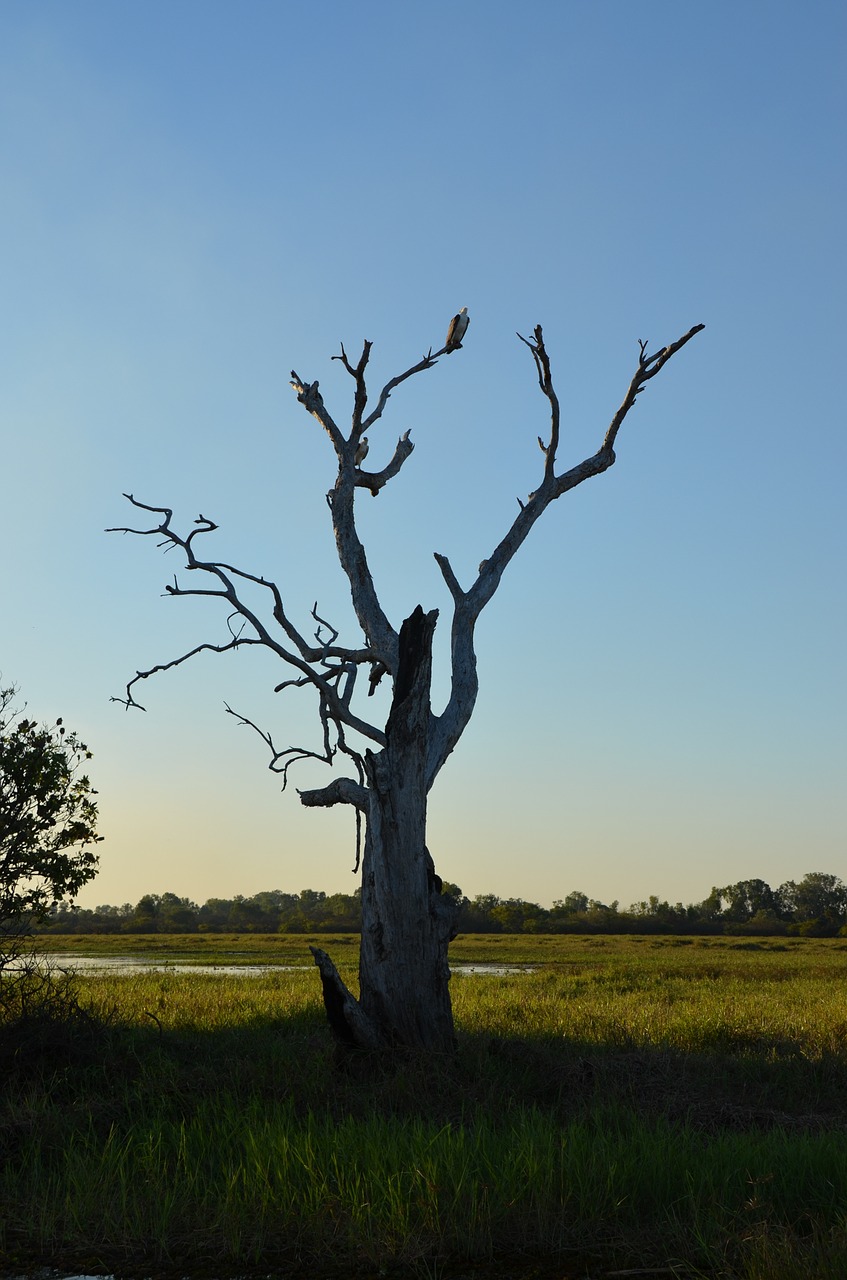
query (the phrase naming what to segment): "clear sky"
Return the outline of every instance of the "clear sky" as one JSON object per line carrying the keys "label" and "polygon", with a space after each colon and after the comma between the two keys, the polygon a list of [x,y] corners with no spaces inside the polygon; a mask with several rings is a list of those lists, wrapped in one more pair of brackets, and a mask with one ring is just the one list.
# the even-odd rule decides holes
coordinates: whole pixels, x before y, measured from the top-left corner
{"label": "clear sky", "polygon": [[[712,887],[756,875],[775,885],[815,869],[845,875],[845,272],[847,12],[840,0],[680,3],[466,0],[462,3],[170,0],[5,0],[0,15],[0,377],[2,592],[1,671],[39,718],[62,716],[88,740],[102,809],[101,872],[79,901],[120,903],[167,890],[199,900],[272,888],[353,890],[351,810],[306,811],[267,769],[263,743],[224,713],[225,700],[287,742],[315,742],[312,699],[271,693],[285,673],[251,651],[199,659],[144,685],[146,715],[109,703],[135,671],[227,634],[216,603],[161,598],[177,564],[145,540],[102,532],[132,519],[121,492],[174,508],[183,530],[201,511],[221,526],[207,551],[277,581],[303,630],[314,602],[356,644],[323,496],[334,479],[330,444],[292,395],[289,370],[317,380],[338,421],[347,420],[352,382],[332,355],[371,339],[373,388],[442,342],[450,316],[464,304],[473,318],[464,349],[396,392],[370,447],[379,466],[409,427],[417,450],[379,500],[361,497],[361,527],[385,606],[396,626],[415,604],[440,608],[437,687],[443,692],[450,602],[431,552],[445,552],[466,586],[540,478],[547,415],[529,352],[515,337],[542,323],[563,410],[560,470],[595,451],[636,367],[639,337],[656,349],[701,321],[707,326],[646,389],[619,437],[616,467],[555,504],[532,533],[477,627],[482,690],[473,721],[430,795],[430,846],[441,874],[464,889],[549,902],[579,888],[595,898],[700,900]],[[301,788],[330,780],[310,766],[292,779]]]}

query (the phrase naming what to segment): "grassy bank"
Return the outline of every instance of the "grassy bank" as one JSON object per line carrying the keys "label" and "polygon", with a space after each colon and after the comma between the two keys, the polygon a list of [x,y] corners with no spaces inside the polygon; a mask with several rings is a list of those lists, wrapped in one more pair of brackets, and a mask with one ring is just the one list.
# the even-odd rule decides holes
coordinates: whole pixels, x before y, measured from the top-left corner
{"label": "grassy bank", "polygon": [[[652,935],[610,935],[460,934],[450,945],[450,961],[535,964],[573,966],[588,961],[592,967],[673,964],[674,970],[703,965],[705,956],[716,965],[733,967],[749,975],[751,966],[737,963],[746,956],[763,965],[790,965],[792,971],[816,964],[829,965],[842,974],[847,973],[847,938],[747,938],[719,935],[711,937],[687,937]],[[131,955],[190,963],[311,963],[310,944],[341,952],[354,963],[358,962],[359,939],[357,934],[225,934],[148,934],[122,933],[89,935],[79,934],[43,935],[37,939],[38,949],[46,954],[97,956]]]}
{"label": "grassy bank", "polygon": [[[685,1266],[679,1273],[781,1280],[847,1275],[847,946],[834,939],[751,944],[730,940],[475,938],[454,945],[455,960],[533,964],[533,973],[455,978],[452,986],[461,1048],[456,1062],[399,1062],[389,1071],[365,1059],[354,1071],[337,1071],[312,970],[244,977],[164,972],[80,977],[79,996],[94,1016],[69,1037],[49,1027],[3,1058],[0,1250],[7,1266],[40,1262],[156,1272],[293,1270],[310,1276],[401,1271],[425,1277],[482,1274],[601,1275],[618,1268]],[[308,939],[215,939],[213,944],[288,963],[306,962]],[[183,937],[155,954],[232,961]],[[355,938],[330,946],[351,982],[358,954]]]}

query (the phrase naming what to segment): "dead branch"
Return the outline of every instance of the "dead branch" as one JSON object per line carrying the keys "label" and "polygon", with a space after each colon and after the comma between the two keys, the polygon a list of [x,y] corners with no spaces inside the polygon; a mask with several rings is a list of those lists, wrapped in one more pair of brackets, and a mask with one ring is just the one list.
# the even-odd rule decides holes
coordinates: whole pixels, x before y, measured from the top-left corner
{"label": "dead branch", "polygon": [[[314,619],[330,630],[329,642],[316,633],[317,647],[308,644],[288,619],[277,584],[223,562],[198,560],[192,542],[197,535],[215,531],[216,523],[201,515],[195,522],[196,527],[184,538],[172,527],[173,509],[143,503],[130,494],[124,495],[133,506],[162,517],[154,527],[141,529],[125,527],[108,530],[160,538],[159,547],[181,549],[186,556],[186,570],[212,575],[218,585],[214,588],[183,588],[176,579],[164,589],[167,596],[213,596],[226,600],[231,610],[226,620],[231,639],[219,645],[208,642],[195,647],[176,658],[138,672],[127,684],[125,698],[113,698],[127,707],[145,708],[134,698],[134,685],[154,674],[178,666],[204,651],[222,653],[247,645],[263,645],[300,674],[276,687],[278,691],[287,687],[311,685],[317,690],[324,741],[324,754],[315,757],[330,763],[337,749],[359,758],[346,744],[344,728],[352,729],[375,743],[384,744],[384,732],[355,714],[350,705],[356,673],[360,665],[371,666],[378,656],[369,648],[354,649],[334,644],[339,633],[313,611]],[[246,581],[270,592],[273,600],[272,616],[295,646],[293,650],[271,635],[255,611],[239,596],[235,580]],[[241,627],[236,631],[231,620],[241,618]],[[277,754],[276,761],[290,756],[289,751]],[[249,627],[252,634],[244,635],[244,628]]]}
{"label": "dead branch", "polygon": [[293,369],[290,384],[297,394],[297,399],[317,420],[328,434],[339,458],[343,455],[345,442],[343,434],[335,423],[325,406],[319,390],[319,382],[305,383]]}
{"label": "dead branch", "polygon": [[600,474],[613,465],[616,459],[614,444],[621,425],[647,381],[656,376],[672,356],[706,326],[699,323],[677,340],[650,356],[646,355],[646,343],[640,342],[639,362],[622,403],[614,416],[598,452],[562,474],[555,474],[556,455],[559,444],[560,411],[541,326],[535,326],[532,340],[518,336],[532,352],[540,389],[550,405],[550,440],[546,446],[540,437],[539,442],[545,458],[542,482],[524,503],[519,500],[520,509],[505,536],[491,554],[480,562],[477,579],[467,592],[462,590],[446,556],[435,552],[435,558],[454,601],[454,613],[451,639],[452,671],[451,696],[431,738],[429,785],[460,737],[471,716],[478,691],[478,682],[473,638],[476,620],[499,586],[503,573],[535,523],[552,502],[586,480]]}
{"label": "dead branch", "polygon": [[126,709],[133,708],[146,711],[145,707],[137,701],[132,693],[133,686],[142,680],[146,680],[152,675],[172,669],[182,664],[199,653],[206,651],[220,654],[247,645],[254,645],[261,644],[261,640],[250,638],[234,638],[230,642],[220,645],[205,643],[199,645],[177,658],[167,662],[155,665],[150,668],[137,673],[126,685],[126,697],[122,698],[114,696],[109,700],[124,705]]}
{"label": "dead branch", "polygon": [[553,385],[549,359],[543,341],[542,327],[538,324],[534,331],[534,339],[530,340],[517,335],[523,343],[530,348],[536,367],[540,388],[550,403],[551,411],[551,429],[549,445],[545,445],[541,437],[538,437],[538,443],[545,456],[545,478],[552,478],[559,444],[560,412],[559,403]]}
{"label": "dead branch", "polygon": [[354,368],[347,359],[343,343],[341,345],[341,354],[331,358],[335,360],[340,360],[345,368],[355,380],[356,384],[352,422],[351,439],[360,437],[363,431],[362,418],[367,402],[367,390],[365,380],[365,370],[369,360],[372,343],[364,339],[363,351],[358,363]]}
{"label": "dead branch", "polygon": [[422,359],[402,373],[389,380],[382,389],[375,408],[363,423],[363,430],[368,430],[377,422],[382,415],[392,391],[408,379],[419,373],[434,367],[440,356],[450,353],[446,344],[434,353],[430,349]]}
{"label": "dead branch", "polygon": [[318,948],[309,947],[320,974],[325,1007],[331,1030],[338,1044],[346,1049],[355,1048],[377,1050],[385,1048],[385,1038],[375,1024],[365,1013],[360,1004],[347,988],[327,953]]}
{"label": "dead branch", "polygon": [[638,366],[620,408],[614,416],[606,434],[603,449],[613,449],[616,437],[621,424],[648,380],[656,376],[672,356],[697,334],[705,328],[705,324],[698,324],[676,341],[663,348],[652,356],[645,356],[647,343],[639,340],[640,353]]}
{"label": "dead branch", "polygon": [[335,356],[355,382],[354,404],[350,434],[345,438],[327,409],[317,382],[307,382],[292,370],[291,383],[300,403],[315,417],[330,437],[338,459],[338,474],[334,485],[327,496],[340,564],[349,582],[354,610],[374,660],[393,675],[396,671],[398,655],[398,634],[387,618],[378,599],[364,548],[355,526],[354,501],[356,488],[367,488],[374,497],[398,473],[414,448],[408,429],[399,439],[390,462],[379,471],[363,471],[365,433],[380,420],[393,390],[412,377],[435,366],[439,357],[457,348],[446,345],[433,352],[431,348],[421,359],[385,383],[371,412],[365,417],[368,400],[366,373],[373,344],[365,339],[358,363],[353,365],[342,342],[340,354]]}
{"label": "dead branch", "polygon": [[[251,728],[264,742],[270,753],[270,758],[267,766],[269,770],[281,776],[283,781],[282,790],[286,789],[288,778],[288,770],[291,765],[301,760],[311,759],[327,764],[332,764],[339,748],[338,743],[332,745],[325,735],[323,752],[317,752],[312,749],[293,745],[283,749],[277,748],[269,731],[263,729],[248,717],[234,710],[229,704],[224,703],[226,712],[234,717],[239,725]],[[347,748],[345,743],[344,752],[349,755],[361,766],[361,756]]]}
{"label": "dead branch", "polygon": [[368,802],[368,792],[365,786],[349,778],[336,778],[325,787],[307,790],[298,790],[298,796],[305,807],[332,807],[337,804],[351,804],[367,814]]}
{"label": "dead branch", "polygon": [[[339,631],[313,608],[314,643],[309,643],[289,619],[276,583],[221,561],[198,559],[196,545],[201,536],[217,531],[215,522],[201,513],[185,538],[174,530],[172,509],[145,504],[126,494],[130,504],[157,517],[151,528],[111,530],[156,538],[164,550],[182,549],[188,570],[213,579],[213,585],[182,586],[177,577],[164,588],[167,596],[209,596],[223,599],[229,605],[227,642],[201,644],[171,661],[137,672],[126,688],[125,706],[140,706],[132,692],[139,681],[183,663],[203,651],[219,653],[258,643],[273,651],[293,672],[274,689],[313,687],[317,694],[323,742],[321,751],[293,746],[278,750],[269,733],[227,708],[241,722],[259,733],[272,755],[269,767],[287,780],[287,770],[296,760],[313,759],[330,764],[339,752],[350,757],[362,778],[362,756],[344,736],[351,730],[382,747],[386,745],[386,733],[359,717],[352,708],[359,670],[368,666],[370,694],[385,673],[398,679],[399,637],[380,605],[355,520],[354,499],[357,488],[366,488],[375,496],[400,470],[414,448],[408,429],[398,440],[391,460],[379,471],[362,470],[367,447],[365,433],[381,419],[392,392],[410,378],[434,366],[440,357],[460,348],[447,343],[386,382],[369,414],[366,376],[373,343],[365,339],[358,362],[353,365],[343,345],[337,358],[355,383],[351,431],[346,437],[326,407],[317,381],[307,382],[292,370],[291,383],[299,401],[327,432],[339,462],[336,482],[327,497],[341,566],[348,579],[354,609],[366,643],[356,648],[339,645]],[[638,366],[597,452],[564,472],[555,471],[560,441],[560,406],[540,324],[528,339],[518,335],[531,352],[540,389],[550,408],[549,437],[537,437],[544,459],[541,483],[524,501],[502,540],[480,563],[476,579],[467,590],[462,587],[447,557],[437,552],[435,558],[454,603],[451,639],[452,686],[450,698],[430,737],[429,786],[473,713],[478,687],[473,636],[477,618],[498,587],[504,571],[541,515],[559,496],[615,464],[615,442],[624,420],[647,383],[704,325],[696,325],[676,341],[648,355],[646,342],[640,342]],[[362,810],[363,783],[343,782],[300,795],[304,805],[350,803]],[[284,638],[270,632],[255,610],[238,593],[244,582],[270,594],[273,618]]]}
{"label": "dead branch", "polygon": [[410,438],[410,430],[407,430],[398,441],[392,458],[388,465],[379,472],[365,472],[360,469],[356,471],[355,482],[356,486],[366,488],[370,491],[372,496],[376,496],[388,481],[398,474],[404,462],[414,449],[414,445]]}

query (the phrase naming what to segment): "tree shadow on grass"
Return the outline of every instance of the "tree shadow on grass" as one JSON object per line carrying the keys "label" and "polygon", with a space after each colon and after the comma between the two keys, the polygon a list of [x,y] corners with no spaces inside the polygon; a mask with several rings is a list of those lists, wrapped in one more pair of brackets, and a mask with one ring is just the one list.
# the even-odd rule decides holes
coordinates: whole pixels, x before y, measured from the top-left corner
{"label": "tree shadow on grass", "polygon": [[599,1046],[587,1041],[473,1037],[464,1042],[468,1073],[515,1098],[568,1118],[604,1103],[636,1111],[642,1118],[651,1117],[681,1123],[710,1135],[720,1130],[753,1132],[775,1128],[811,1132],[847,1128],[847,1055],[827,1052],[812,1060],[797,1046],[739,1034],[729,1037],[722,1035],[692,1051],[624,1043]]}
{"label": "tree shadow on grass", "polygon": [[[544,1037],[502,1038],[480,1033],[461,1033],[456,1056],[358,1055],[341,1071],[319,1007],[311,1006],[284,1017],[258,1016],[246,1023],[214,1030],[168,1026],[156,1015],[141,1026],[94,1016],[74,999],[72,982],[66,989],[65,1020],[56,1004],[26,1026],[5,1025],[0,1036],[0,1153],[10,1168],[52,1170],[51,1178],[70,1178],[65,1153],[80,1150],[79,1191],[64,1217],[56,1210],[55,1238],[80,1249],[80,1195],[90,1192],[89,1232],[103,1231],[101,1258],[125,1275],[143,1258],[161,1275],[187,1261],[198,1275],[212,1267],[200,1230],[218,1231],[230,1252],[215,1273],[233,1275],[240,1233],[272,1181],[280,1141],[328,1141],[318,1173],[338,1154],[338,1171],[321,1182],[314,1207],[286,1224],[265,1214],[250,1245],[262,1260],[241,1268],[242,1275],[277,1261],[292,1275],[331,1275],[328,1258],[349,1275],[374,1275],[379,1256],[383,1275],[546,1275],[539,1257],[545,1238],[559,1274],[601,1275],[614,1265],[660,1264],[669,1256],[667,1208],[657,1202],[644,1215],[614,1207],[570,1224],[553,1200],[523,1200],[523,1180],[501,1166],[514,1187],[477,1240],[474,1220],[501,1191],[475,1172],[473,1187],[462,1188],[437,1230],[403,1217],[411,1203],[429,1201],[427,1161],[454,1139],[458,1163],[477,1160],[476,1146],[512,1134],[542,1154],[581,1127],[589,1142],[607,1139],[620,1160],[650,1125],[687,1143],[689,1153],[727,1134],[741,1137],[751,1148],[772,1130],[811,1136],[845,1126],[845,1062],[836,1054],[810,1061],[794,1046],[723,1031],[688,1053],[667,1048]],[[120,1172],[126,1152],[167,1174],[167,1195],[179,1196],[180,1162],[221,1189],[213,1211],[178,1203],[171,1221],[193,1223],[194,1235],[155,1233],[156,1196],[149,1200],[149,1234],[122,1225],[113,1197],[133,1194]],[[341,1196],[346,1156],[378,1161],[387,1142],[396,1142],[397,1219],[365,1219],[371,1208],[350,1185]],[[786,1231],[781,1209],[744,1208],[769,1190],[748,1189],[742,1156],[733,1208],[711,1207],[713,1239],[733,1238],[742,1253],[751,1230]],[[6,1231],[21,1256],[51,1262],[32,1219]],[[812,1225],[798,1227],[783,1246],[798,1256],[827,1227],[825,1207]],[[237,1212],[229,1209],[229,1178],[253,1177],[256,1188]],[[590,1253],[597,1244],[603,1267],[569,1272],[568,1247]],[[705,1227],[679,1212],[674,1248]],[[49,1186],[35,1181],[29,1203],[44,1205]],[[417,1129],[419,1138],[412,1157],[402,1156],[407,1137]],[[251,1144],[255,1141],[268,1170],[259,1177]],[[469,1234],[463,1257],[457,1243],[457,1224]],[[194,1144],[195,1157],[182,1156],[182,1143]],[[509,1248],[524,1264],[502,1262]],[[115,1161],[108,1178],[96,1162]],[[839,1236],[840,1261],[847,1250]]]}
{"label": "tree shadow on grass", "polygon": [[320,1008],[312,1004],[281,1016],[258,1015],[247,1023],[213,1030],[166,1026],[153,1011],[145,1012],[146,1026],[123,1024],[114,1010],[93,1013],[78,993],[73,975],[35,972],[4,980],[0,1017],[0,1076],[6,1091],[41,1089],[91,1103],[91,1114],[133,1108],[144,1095],[167,1099],[190,1115],[196,1102],[214,1093],[244,1100],[286,1101],[299,1114],[328,1112],[339,1118],[385,1115],[457,1124],[478,1111],[492,1117],[515,1107],[533,1107],[564,1122],[601,1104],[633,1109],[640,1115],[684,1123],[706,1133],[781,1128],[794,1132],[847,1128],[847,1053],[825,1052],[810,1058],[798,1044],[742,1029],[717,1028],[700,1038],[696,1051],[636,1044],[627,1035],[601,1044],[559,1036],[501,1037],[483,1033],[460,1033],[457,1055],[337,1053]]}

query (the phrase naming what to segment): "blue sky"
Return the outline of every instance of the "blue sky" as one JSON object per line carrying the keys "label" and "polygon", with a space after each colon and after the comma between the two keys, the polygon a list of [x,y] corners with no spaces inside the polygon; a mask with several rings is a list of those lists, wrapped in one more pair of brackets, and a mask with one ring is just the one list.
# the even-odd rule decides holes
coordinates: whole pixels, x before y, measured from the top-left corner
{"label": "blue sky", "polygon": [[[698,900],[713,886],[756,875],[775,885],[818,868],[845,875],[845,652],[844,149],[847,19],[840,3],[559,3],[402,6],[394,3],[7,2],[0,17],[0,289],[0,424],[3,444],[1,672],[41,718],[62,715],[90,741],[102,815],[101,873],[79,901],[119,903],[164,889],[202,899],[269,888],[352,889],[352,823],[348,811],[306,812],[266,769],[262,743],[224,714],[225,700],[293,743],[315,733],[310,700],[270,692],[284,674],[251,652],[196,661],[145,685],[146,716],[109,703],[133,672],[225,634],[215,603],[161,598],[176,565],[146,540],[102,532],[132,520],[120,493],[174,508],[183,529],[202,511],[220,526],[208,551],[277,581],[302,628],[315,601],[355,644],[347,592],[336,565],[324,495],[332,481],[331,449],[289,390],[289,369],[318,380],[339,421],[350,411],[350,379],[332,355],[372,339],[372,388],[442,343],[449,316],[467,304],[473,321],[463,350],[397,391],[370,446],[376,463],[410,427],[416,452],[377,502],[364,494],[360,522],[385,607],[397,625],[416,603],[441,609],[436,686],[443,691],[449,600],[431,553],[446,552],[465,584],[539,480],[546,415],[529,353],[514,336],[542,323],[563,410],[561,469],[594,452],[635,368],[640,337],[655,349],[702,321],[707,327],[646,389],[619,437],[617,465],[546,512],[477,627],[482,690],[473,721],[430,796],[430,844],[441,874],[465,889],[550,902],[578,887],[596,898]],[[295,785],[319,785],[329,777],[305,766]]]}

